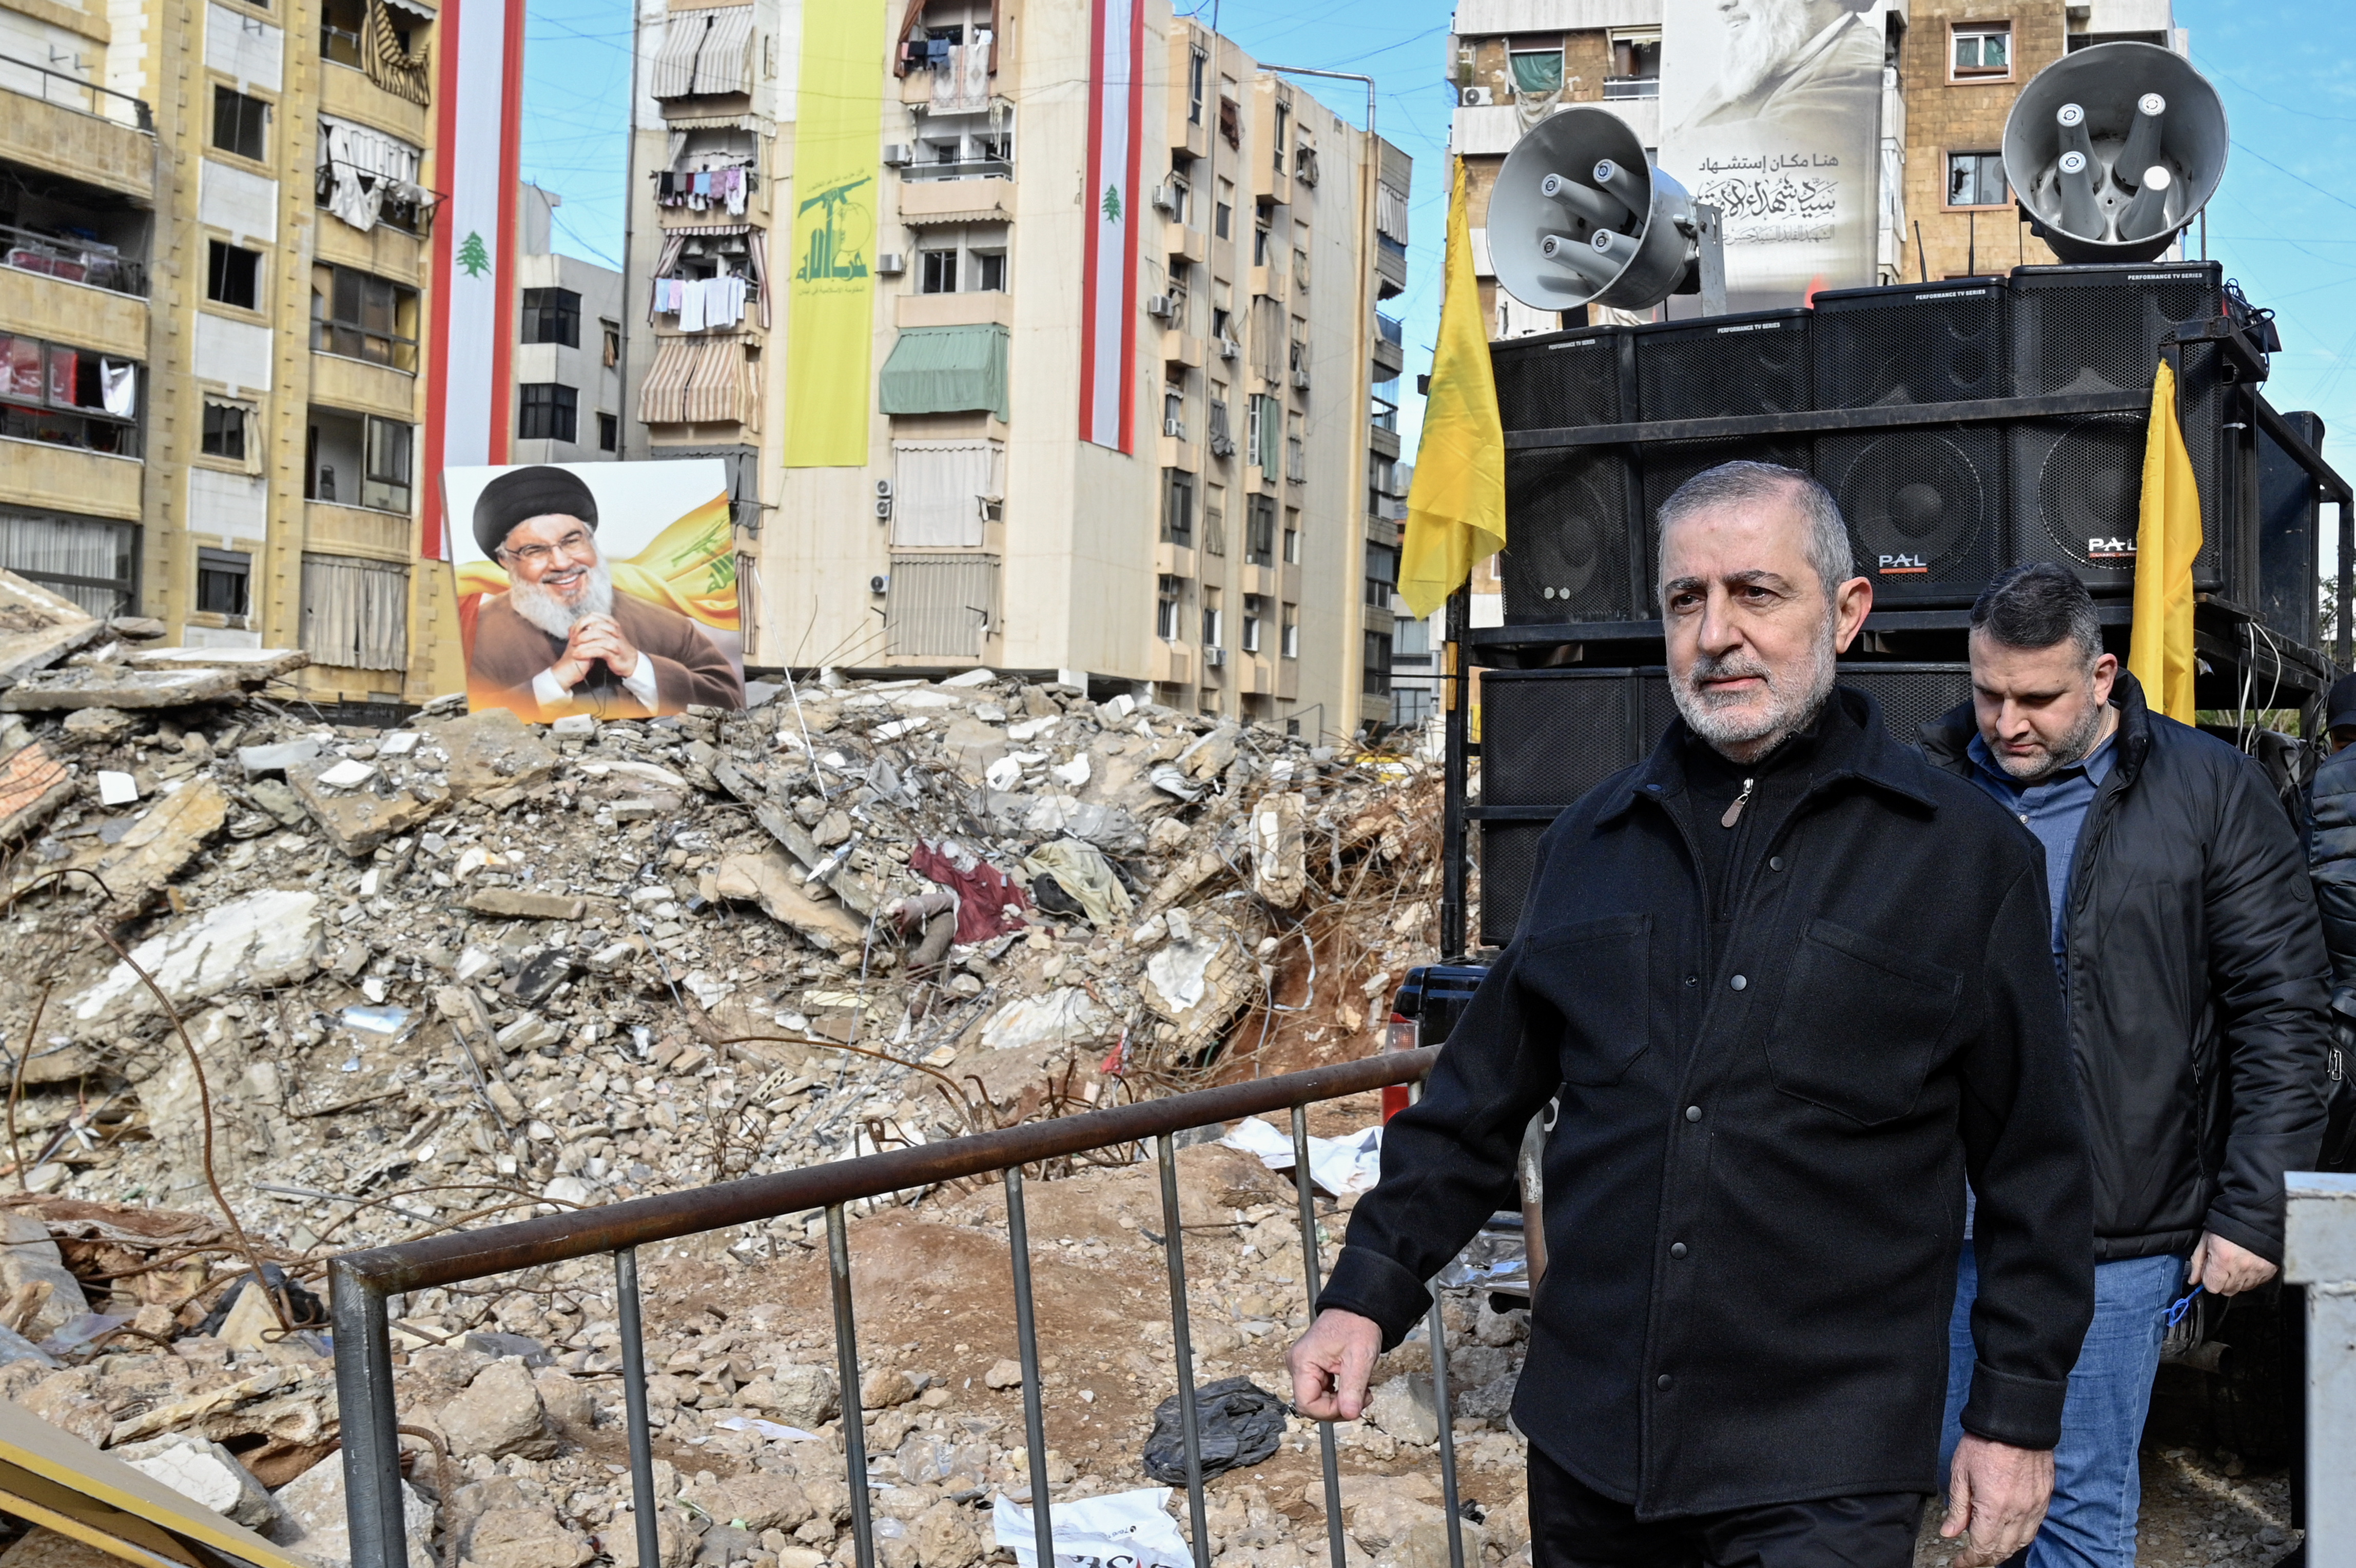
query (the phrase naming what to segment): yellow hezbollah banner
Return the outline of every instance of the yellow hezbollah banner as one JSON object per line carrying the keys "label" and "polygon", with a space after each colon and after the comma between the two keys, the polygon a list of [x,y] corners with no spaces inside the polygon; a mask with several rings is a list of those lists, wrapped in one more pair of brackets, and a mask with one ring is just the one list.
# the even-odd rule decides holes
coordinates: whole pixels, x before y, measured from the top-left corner
{"label": "yellow hezbollah banner", "polygon": [[884,0],[828,0],[805,5],[794,157],[792,252],[789,276],[785,467],[864,466],[869,457],[873,276],[880,153],[878,134],[887,34]]}

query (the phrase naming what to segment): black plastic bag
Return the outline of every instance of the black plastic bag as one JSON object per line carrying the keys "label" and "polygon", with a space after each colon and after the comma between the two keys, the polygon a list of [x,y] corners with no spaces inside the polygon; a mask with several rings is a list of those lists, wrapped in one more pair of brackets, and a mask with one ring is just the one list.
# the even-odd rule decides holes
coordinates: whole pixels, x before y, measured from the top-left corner
{"label": "black plastic bag", "polygon": [[[1283,1401],[1241,1376],[1199,1386],[1195,1392],[1202,1474],[1205,1478],[1262,1462],[1276,1453],[1286,1427],[1288,1407]],[[1187,1478],[1185,1448],[1177,1395],[1173,1395],[1156,1407],[1154,1425],[1142,1452],[1143,1467],[1152,1478],[1168,1485],[1183,1485]]]}

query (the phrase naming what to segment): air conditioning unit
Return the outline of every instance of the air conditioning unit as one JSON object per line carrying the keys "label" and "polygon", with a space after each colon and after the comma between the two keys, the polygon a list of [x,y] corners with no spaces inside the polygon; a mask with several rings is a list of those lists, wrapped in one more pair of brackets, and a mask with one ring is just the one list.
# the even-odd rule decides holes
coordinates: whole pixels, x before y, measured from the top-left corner
{"label": "air conditioning unit", "polygon": [[1174,214],[1177,208],[1177,193],[1171,185],[1155,186],[1151,194],[1151,206],[1165,213]]}
{"label": "air conditioning unit", "polygon": [[987,522],[1003,521],[1003,497],[984,496],[978,498],[981,518]]}
{"label": "air conditioning unit", "polygon": [[1150,296],[1146,302],[1147,314],[1156,318],[1167,320],[1174,315],[1174,303],[1171,296],[1164,294]]}
{"label": "air conditioning unit", "polygon": [[905,253],[884,252],[877,255],[875,270],[878,275],[894,276],[904,274],[906,268],[906,259]]}
{"label": "air conditioning unit", "polygon": [[875,484],[876,498],[874,502],[874,513],[880,518],[887,519],[893,515],[894,496],[892,482],[887,479],[879,479]]}
{"label": "air conditioning unit", "polygon": [[901,168],[908,166],[915,161],[915,148],[911,144],[885,144],[884,148],[883,162],[887,167]]}
{"label": "air conditioning unit", "polygon": [[1165,417],[1163,423],[1163,432],[1165,436],[1183,440],[1186,434],[1183,420],[1173,417]]}
{"label": "air conditioning unit", "polygon": [[1204,650],[1204,661],[1206,667],[1214,668],[1223,667],[1226,661],[1226,649],[1217,645],[1208,645]]}
{"label": "air conditioning unit", "polygon": [[869,586],[871,593],[879,594],[886,593],[888,590],[889,579],[887,574],[875,574],[871,576]]}
{"label": "air conditioning unit", "polygon": [[1238,358],[1240,354],[1240,344],[1231,338],[1223,337],[1218,340],[1218,356],[1224,360],[1233,361]]}
{"label": "air conditioning unit", "polygon": [[1291,371],[1291,384],[1295,389],[1306,390],[1311,385],[1310,372],[1304,368],[1297,368]]}
{"label": "air conditioning unit", "polygon": [[1469,86],[1462,90],[1462,105],[1465,107],[1479,107],[1493,106],[1494,95],[1492,89],[1479,86]]}

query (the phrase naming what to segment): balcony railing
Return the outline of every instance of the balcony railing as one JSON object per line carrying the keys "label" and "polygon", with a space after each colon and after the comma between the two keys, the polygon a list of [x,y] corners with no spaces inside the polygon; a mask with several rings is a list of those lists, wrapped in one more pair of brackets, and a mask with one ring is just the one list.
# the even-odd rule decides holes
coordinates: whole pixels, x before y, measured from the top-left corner
{"label": "balcony railing", "polygon": [[1382,340],[1392,345],[1403,347],[1403,323],[1378,312],[1376,315],[1376,329]]}
{"label": "balcony railing", "polygon": [[0,55],[0,88],[70,109],[152,134],[154,128],[152,113],[145,101],[88,82],[74,76],[8,55]]}
{"label": "balcony railing", "polygon": [[120,257],[112,248],[84,244],[70,239],[0,224],[0,265],[142,297],[149,292],[144,264]]}
{"label": "balcony railing", "polygon": [[1607,101],[1658,99],[1660,92],[1660,80],[1655,77],[1607,77],[1604,83],[1604,97]]}
{"label": "balcony railing", "polygon": [[1397,405],[1380,399],[1372,399],[1370,402],[1370,421],[1374,429],[1391,432],[1397,431]]}
{"label": "balcony railing", "polygon": [[912,181],[982,178],[986,177],[1012,178],[1014,172],[1011,159],[980,158],[947,162],[912,162],[902,170],[903,181]]}

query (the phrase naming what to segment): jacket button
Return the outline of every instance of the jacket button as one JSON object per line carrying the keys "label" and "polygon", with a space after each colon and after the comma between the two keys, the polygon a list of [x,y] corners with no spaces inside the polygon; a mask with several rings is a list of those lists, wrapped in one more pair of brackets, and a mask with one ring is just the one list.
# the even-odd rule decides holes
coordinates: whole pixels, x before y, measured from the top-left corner
{"label": "jacket button", "polygon": [[1672,1386],[1673,1379],[1669,1374],[1665,1373],[1658,1376],[1655,1381],[1656,1389],[1666,1392]]}
{"label": "jacket button", "polygon": [[1684,984],[1687,987],[1697,986],[1698,982],[1698,976],[1695,975],[1687,975],[1684,979]]}
{"label": "jacket button", "polygon": [[1676,1259],[1684,1259],[1687,1254],[1688,1250],[1687,1244],[1680,1243],[1675,1243],[1669,1249],[1671,1256]]}
{"label": "jacket button", "polygon": [[1770,857],[1769,865],[1771,870],[1779,872],[1784,869],[1784,859],[1780,856]]}
{"label": "jacket button", "polygon": [[1686,1119],[1689,1122],[1698,1122],[1702,1117],[1703,1113],[1699,1105],[1689,1105],[1686,1110],[1685,1114]]}
{"label": "jacket button", "polygon": [[1747,976],[1738,974],[1730,977],[1730,986],[1732,990],[1739,992],[1747,988]]}

